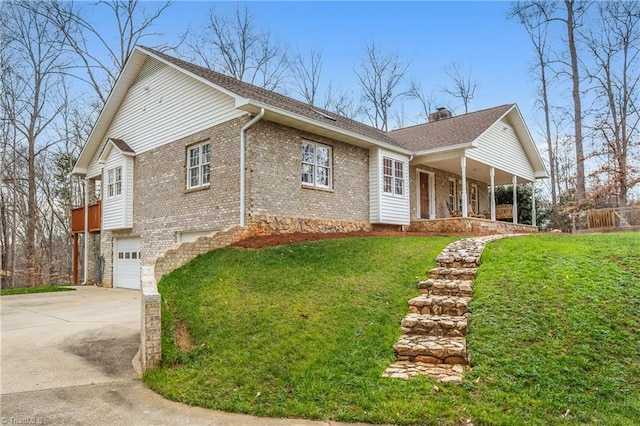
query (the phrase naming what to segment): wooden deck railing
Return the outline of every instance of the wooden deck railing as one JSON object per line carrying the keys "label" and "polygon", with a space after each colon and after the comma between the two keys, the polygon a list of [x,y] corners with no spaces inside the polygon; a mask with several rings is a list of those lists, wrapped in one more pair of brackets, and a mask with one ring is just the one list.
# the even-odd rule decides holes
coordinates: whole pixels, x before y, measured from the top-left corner
{"label": "wooden deck railing", "polygon": [[[101,201],[88,206],[88,231],[95,232],[101,230]],[[71,213],[71,229],[72,233],[81,233],[85,231],[84,227],[85,223],[84,214],[84,206],[72,209]]]}

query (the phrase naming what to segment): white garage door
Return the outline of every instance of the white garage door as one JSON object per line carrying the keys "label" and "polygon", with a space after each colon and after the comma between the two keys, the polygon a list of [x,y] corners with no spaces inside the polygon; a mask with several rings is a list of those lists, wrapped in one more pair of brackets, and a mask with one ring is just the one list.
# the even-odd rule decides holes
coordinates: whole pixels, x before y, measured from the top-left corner
{"label": "white garage door", "polygon": [[140,289],[140,271],[141,267],[140,260],[140,238],[119,238],[115,240],[114,263],[114,286],[122,288]]}

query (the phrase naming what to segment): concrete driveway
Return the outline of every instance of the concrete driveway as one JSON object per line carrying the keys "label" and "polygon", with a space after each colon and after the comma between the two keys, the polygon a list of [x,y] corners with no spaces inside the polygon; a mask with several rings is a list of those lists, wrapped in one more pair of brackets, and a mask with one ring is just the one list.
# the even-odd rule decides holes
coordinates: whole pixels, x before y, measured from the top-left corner
{"label": "concrete driveway", "polygon": [[138,291],[87,286],[74,291],[26,295],[4,296],[0,298],[1,329],[0,418],[2,424],[80,425],[217,425],[223,426],[254,425],[274,426],[279,425],[340,425],[334,422],[319,422],[291,419],[267,419],[203,409],[169,401],[146,388],[138,379],[136,369],[140,327],[140,297]]}

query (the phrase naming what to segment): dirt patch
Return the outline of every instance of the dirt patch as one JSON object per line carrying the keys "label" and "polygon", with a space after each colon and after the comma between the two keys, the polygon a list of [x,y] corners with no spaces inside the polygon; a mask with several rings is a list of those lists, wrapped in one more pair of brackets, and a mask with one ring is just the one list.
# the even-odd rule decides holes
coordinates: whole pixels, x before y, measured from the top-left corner
{"label": "dirt patch", "polygon": [[132,365],[132,361],[139,348],[140,342],[140,335],[136,333],[125,336],[112,336],[101,331],[99,332],[83,333],[68,340],[64,348],[65,351],[81,357],[90,363],[101,369],[106,375],[119,377],[135,375],[135,371]]}
{"label": "dirt patch", "polygon": [[179,349],[182,353],[186,353],[193,349],[195,346],[191,338],[189,330],[187,326],[183,322],[179,322],[175,324],[174,333],[174,341]]}
{"label": "dirt patch", "polygon": [[288,244],[314,241],[321,240],[360,237],[369,237],[390,236],[401,237],[424,236],[446,236],[446,234],[441,234],[414,232],[388,231],[355,231],[357,232],[339,233],[304,233],[300,232],[296,233],[271,235],[265,236],[253,237],[237,242],[232,246],[256,249],[266,247],[270,247]]}

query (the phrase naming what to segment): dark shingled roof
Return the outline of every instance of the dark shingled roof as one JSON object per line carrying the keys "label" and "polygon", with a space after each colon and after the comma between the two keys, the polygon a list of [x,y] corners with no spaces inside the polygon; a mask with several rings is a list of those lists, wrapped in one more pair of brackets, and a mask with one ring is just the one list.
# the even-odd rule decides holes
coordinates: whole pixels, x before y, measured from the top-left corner
{"label": "dark shingled roof", "polygon": [[491,108],[448,118],[437,121],[391,131],[389,135],[395,139],[402,146],[414,152],[457,145],[472,142],[478,137],[510,109],[515,105],[513,103]]}
{"label": "dark shingled roof", "polygon": [[343,117],[336,114],[259,87],[193,64],[147,47],[139,46],[143,49],[179,67],[237,95],[269,105],[313,120],[338,129],[355,133],[382,142],[401,147],[403,147],[387,133],[354,120]]}
{"label": "dark shingled roof", "polygon": [[135,152],[128,144],[127,145],[123,139],[110,138],[109,140],[121,151],[126,153],[130,153],[135,154]]}

